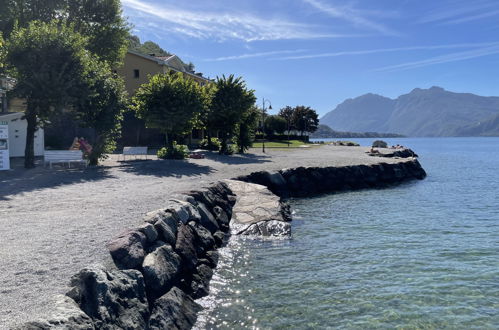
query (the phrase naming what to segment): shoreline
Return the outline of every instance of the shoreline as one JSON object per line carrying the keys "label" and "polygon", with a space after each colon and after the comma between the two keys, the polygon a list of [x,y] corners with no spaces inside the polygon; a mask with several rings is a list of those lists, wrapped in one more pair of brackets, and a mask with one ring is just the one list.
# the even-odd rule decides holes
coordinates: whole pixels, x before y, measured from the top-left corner
{"label": "shoreline", "polygon": [[[17,238],[33,239],[32,244],[16,251],[21,255],[27,252],[32,255],[52,257],[48,263],[57,267],[37,273],[22,272],[23,266],[12,264],[2,278],[8,285],[7,275],[14,271],[21,272],[18,277],[25,278],[22,285],[13,287],[7,292],[5,304],[9,304],[9,297],[16,298],[20,293],[35,298],[26,300],[29,309],[34,308],[33,316],[43,315],[47,311],[46,304],[56,293],[64,293],[69,276],[89,264],[88,260],[107,264],[111,262],[103,243],[120,230],[136,222],[145,206],[147,212],[156,207],[150,201],[156,200],[156,205],[162,205],[168,198],[176,196],[180,192],[211,182],[210,178],[217,180],[228,177],[232,173],[278,167],[291,164],[333,165],[374,164],[382,160],[364,155],[364,148],[334,147],[324,146],[310,150],[274,152],[269,155],[253,154],[246,157],[218,157],[214,155],[203,161],[174,162],[164,161],[133,162],[123,167],[115,167],[111,164],[110,168],[71,172],[63,170],[54,174],[55,178],[70,181],[52,186],[43,186],[32,191],[22,190],[24,186],[18,186],[23,193],[2,200],[2,204],[14,204],[20,200],[32,200],[29,205],[17,208],[18,213],[10,212],[10,219],[15,220],[3,230],[9,229],[9,234],[17,234]],[[59,203],[55,202],[55,207],[68,206],[55,213],[50,209],[48,215],[57,222],[46,224],[51,231],[48,236],[54,242],[63,237],[62,243],[73,240],[77,243],[76,249],[66,242],[65,249],[57,249],[55,244],[46,245],[37,243],[37,237],[44,238],[43,230],[28,238],[26,233],[22,236],[14,230],[19,221],[29,215],[43,216],[43,210],[36,209],[38,204],[51,205],[46,202],[47,195],[57,195]],[[90,207],[93,201],[107,202],[108,198],[113,206],[116,198],[123,199],[121,206],[128,214],[129,221],[113,221],[109,223],[105,219],[117,219],[119,213],[104,203],[102,208],[96,212],[95,208]],[[18,324],[23,321],[23,307],[16,312],[2,312],[1,324],[8,320],[18,320]],[[137,203],[126,204],[132,192],[131,186],[137,192],[143,190],[137,201],[148,200],[147,205],[134,209]],[[72,181],[72,176],[93,175],[100,171],[107,172],[105,176],[93,179]],[[42,229],[34,218],[21,224],[24,229]],[[79,205],[79,196],[90,199],[89,205]],[[64,227],[60,221],[68,215],[71,227]],[[205,173],[189,173],[187,172],[201,167]],[[75,216],[69,207],[81,206]],[[97,228],[92,223],[107,224],[105,228]],[[98,215],[97,219],[89,217],[89,211]],[[8,207],[0,210],[4,214],[13,209]],[[70,255],[71,251],[81,254],[80,258]],[[396,163],[400,160],[383,160],[383,162]],[[95,196],[88,195],[89,191],[98,192]],[[16,260],[29,260],[29,257],[20,257]],[[64,262],[57,268],[58,259]],[[43,268],[43,259],[37,266]],[[38,293],[38,282],[42,287]],[[92,254],[85,259],[85,253]],[[48,173],[40,169],[41,174]],[[123,194],[123,185],[127,193]],[[86,219],[94,221],[85,223]],[[21,274],[34,275],[26,277]],[[184,183],[170,185],[175,182]],[[30,267],[36,272],[36,267]],[[16,301],[15,306],[21,303]]]}

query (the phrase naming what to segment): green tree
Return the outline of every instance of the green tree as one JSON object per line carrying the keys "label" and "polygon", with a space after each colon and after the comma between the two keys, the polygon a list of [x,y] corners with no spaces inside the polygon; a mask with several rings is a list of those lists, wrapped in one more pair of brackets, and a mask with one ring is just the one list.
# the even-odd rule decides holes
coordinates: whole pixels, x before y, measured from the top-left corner
{"label": "green tree", "polygon": [[145,121],[146,127],[160,129],[166,136],[166,142],[169,148],[173,148],[173,138],[179,135],[188,133],[194,126],[197,120],[197,116],[203,110],[203,100],[201,89],[197,83],[190,79],[186,78],[180,73],[171,73],[169,74],[158,74],[150,78],[148,83],[142,85],[137,91],[132,100],[133,107],[139,118]]}
{"label": "green tree", "polygon": [[237,126],[236,131],[236,141],[238,148],[238,152],[242,154],[249,148],[251,147],[254,140],[254,136],[258,125],[258,119],[261,114],[261,112],[257,107],[253,106],[241,116],[241,119]]}
{"label": "green tree", "polygon": [[228,77],[217,78],[216,83],[216,90],[213,96],[209,121],[213,130],[218,130],[221,143],[220,154],[224,154],[228,153],[227,141],[232,138],[242,117],[254,104],[256,100],[253,90],[248,90],[244,81],[241,77],[235,78],[233,74]]}
{"label": "green tree", "polygon": [[107,153],[113,152],[116,146],[116,141],[119,137],[121,132],[121,122],[123,118],[123,113],[127,107],[128,101],[127,94],[125,90],[123,80],[112,73],[109,66],[99,61],[93,61],[88,76],[86,83],[82,88],[85,97],[80,98],[75,104],[75,109],[77,118],[81,126],[92,128],[94,132],[92,142],[92,151],[89,156],[89,161],[90,165],[97,165],[99,160],[107,157]]}
{"label": "green tree", "polygon": [[113,66],[122,61],[126,51],[128,34],[128,26],[122,15],[121,4],[119,0],[0,0],[0,30],[3,31],[7,40],[16,28],[24,28],[34,21],[49,22],[56,19],[60,24],[71,24],[76,31],[88,37],[90,41],[87,46],[89,50]]}
{"label": "green tree", "polygon": [[267,134],[282,134],[286,131],[287,127],[287,120],[282,117],[278,115],[269,115],[265,120],[265,130]]}
{"label": "green tree", "polygon": [[292,121],[293,115],[295,109],[294,108],[290,106],[286,106],[279,111],[278,115],[286,120],[287,126],[286,130],[288,130],[288,135],[290,130],[295,129],[295,128]]}
{"label": "green tree", "polygon": [[89,40],[87,49],[98,56],[100,60],[108,62],[110,66],[114,67],[121,63],[127,50],[128,43],[129,29],[127,23],[123,17],[120,0],[66,0],[64,5],[67,17],[66,21],[74,25],[76,31],[83,35],[88,36]]}
{"label": "green tree", "polygon": [[46,23],[34,21],[30,23],[27,28],[23,28],[13,32],[7,44],[7,53],[6,60],[14,77],[17,81],[13,93],[26,100],[27,108],[24,116],[27,121],[27,133],[25,155],[25,168],[34,167],[34,135],[37,128],[45,123],[51,115],[74,103],[81,95],[82,82],[87,78],[88,70],[91,59],[86,49],[87,39],[79,34],[74,32],[72,26],[59,26],[56,22]]}
{"label": "green tree", "polygon": [[301,106],[296,106],[293,112],[292,121],[293,125],[301,134],[303,137],[304,132],[315,132],[318,127],[319,121],[317,112],[309,107]]}

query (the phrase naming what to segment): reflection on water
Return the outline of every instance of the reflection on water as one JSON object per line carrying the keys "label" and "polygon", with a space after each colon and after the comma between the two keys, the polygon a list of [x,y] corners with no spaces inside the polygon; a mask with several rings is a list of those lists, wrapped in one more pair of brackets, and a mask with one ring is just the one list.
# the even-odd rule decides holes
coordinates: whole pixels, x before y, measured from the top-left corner
{"label": "reflection on water", "polygon": [[429,175],[427,179],[386,189],[352,192],[291,201],[295,214],[292,239],[283,241],[258,241],[234,239],[221,252],[221,260],[211,285],[211,295],[199,301],[206,308],[199,317],[198,328],[397,328],[462,328],[498,329],[499,323],[499,201],[496,188],[499,184],[499,176],[495,173],[499,167],[499,138],[483,139],[410,139],[394,141],[409,146],[420,154],[422,163]]}

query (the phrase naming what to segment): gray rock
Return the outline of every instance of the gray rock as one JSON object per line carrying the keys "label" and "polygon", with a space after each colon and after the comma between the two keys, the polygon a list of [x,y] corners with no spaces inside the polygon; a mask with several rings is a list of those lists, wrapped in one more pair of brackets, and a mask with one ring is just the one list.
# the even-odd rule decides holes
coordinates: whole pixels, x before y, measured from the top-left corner
{"label": "gray rock", "polygon": [[184,223],[184,224],[191,220],[199,220],[200,218],[199,212],[197,210],[192,204],[186,201],[177,200],[172,198],[166,208],[170,212],[175,216],[176,216],[178,221]]}
{"label": "gray rock", "polygon": [[117,267],[121,269],[134,269],[139,268],[143,261],[145,256],[145,249],[147,245],[147,240],[144,234],[137,230],[126,230],[113,239],[106,245]]}
{"label": "gray rock", "polygon": [[200,224],[193,222],[188,223],[192,228],[196,237],[195,245],[197,252],[198,256],[203,256],[206,251],[214,249],[215,244],[215,240],[209,231]]}
{"label": "gray rock", "polygon": [[209,251],[207,252],[205,257],[208,262],[208,266],[209,266],[212,268],[216,268],[217,265],[219,260],[219,254],[218,252],[213,250],[214,251]]}
{"label": "gray rock", "polygon": [[67,293],[93,321],[96,329],[146,329],[149,315],[149,309],[145,289],[143,275],[138,270],[109,271],[98,268],[87,268],[82,270],[77,274],[72,277],[71,282],[72,289]]}
{"label": "gray rock", "polygon": [[150,330],[177,329],[179,330],[190,329],[194,326],[197,318],[197,313],[203,308],[190,297],[181,290],[174,286],[169,292],[156,300],[151,313],[150,322]]}
{"label": "gray rock", "polygon": [[277,237],[290,236],[291,234],[291,225],[289,222],[285,222],[273,220],[269,221],[261,222],[257,224],[261,233],[262,236],[272,236]]}
{"label": "gray rock", "polygon": [[176,220],[171,214],[163,219],[159,219],[154,225],[154,226],[157,231],[159,235],[159,239],[160,239],[174,247],[176,242],[177,224]]}
{"label": "gray rock", "polygon": [[172,288],[175,284],[181,263],[181,259],[168,244],[160,247],[145,257],[143,265],[143,270],[144,278],[149,296],[153,299],[162,295]]}
{"label": "gray rock", "polygon": [[214,216],[202,202],[198,203],[198,209],[201,216],[200,223],[212,233],[216,232],[219,228],[217,221],[216,221]]}
{"label": "gray rock", "polygon": [[214,241],[215,240],[216,247],[220,247],[224,245],[227,237],[227,236],[228,235],[221,231],[218,231],[213,234]]}
{"label": "gray rock", "polygon": [[149,223],[146,222],[138,227],[137,229],[146,236],[148,242],[151,243],[155,242],[156,241],[158,237],[158,233],[153,224]]}
{"label": "gray rock", "polygon": [[182,224],[179,228],[177,240],[175,248],[176,253],[182,258],[182,265],[185,269],[190,271],[194,270],[198,261],[196,249],[195,244],[196,237],[193,229],[191,226]]}
{"label": "gray rock", "polygon": [[197,267],[197,273],[193,275],[193,280],[191,284],[192,292],[192,298],[197,299],[207,296],[209,293],[209,283],[213,275],[213,271],[208,265],[204,264],[199,264]]}
{"label": "gray rock", "polygon": [[55,299],[54,311],[44,320],[39,320],[25,324],[15,329],[20,330],[44,330],[48,329],[55,330],[94,330],[96,329],[91,318],[83,312],[74,300],[69,297],[62,295],[58,295]]}
{"label": "gray rock", "polygon": [[228,231],[229,227],[230,220],[227,214],[221,207],[217,206],[213,207],[213,212],[215,216],[215,218],[218,224],[220,229],[224,231]]}
{"label": "gray rock", "polygon": [[159,220],[164,218],[167,214],[166,210],[164,209],[159,209],[146,213],[146,214],[143,219],[145,222],[153,224]]}

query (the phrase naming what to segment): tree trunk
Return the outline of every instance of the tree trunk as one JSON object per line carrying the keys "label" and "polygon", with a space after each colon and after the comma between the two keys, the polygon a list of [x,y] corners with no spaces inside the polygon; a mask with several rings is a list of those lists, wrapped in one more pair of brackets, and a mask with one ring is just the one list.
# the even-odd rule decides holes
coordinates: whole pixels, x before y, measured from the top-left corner
{"label": "tree trunk", "polygon": [[219,152],[220,155],[228,153],[227,152],[227,134],[224,132],[222,132],[221,145]]}
{"label": "tree trunk", "polygon": [[35,168],[34,142],[34,138],[37,127],[37,118],[36,113],[32,107],[32,106],[28,105],[28,109],[25,116],[27,123],[26,143],[25,150],[25,157],[24,168]]}

